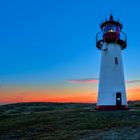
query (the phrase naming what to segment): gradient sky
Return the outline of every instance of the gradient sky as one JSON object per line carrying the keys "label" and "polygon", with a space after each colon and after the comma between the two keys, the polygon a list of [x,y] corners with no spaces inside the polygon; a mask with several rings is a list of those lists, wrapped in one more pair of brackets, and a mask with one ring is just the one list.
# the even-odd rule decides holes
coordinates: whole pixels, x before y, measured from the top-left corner
{"label": "gradient sky", "polygon": [[100,60],[100,52],[95,45],[95,39],[96,33],[100,31],[99,24],[110,15],[111,11],[115,18],[120,19],[124,26],[123,31],[127,32],[128,40],[128,46],[123,52],[123,60],[126,83],[128,100],[140,100],[140,26],[140,4],[139,0],[127,1],[129,0],[116,0],[118,1],[110,0],[34,0],[5,0],[0,2],[0,104],[7,103],[18,102],[41,101],[78,102],[96,102],[97,96],[98,83]]}

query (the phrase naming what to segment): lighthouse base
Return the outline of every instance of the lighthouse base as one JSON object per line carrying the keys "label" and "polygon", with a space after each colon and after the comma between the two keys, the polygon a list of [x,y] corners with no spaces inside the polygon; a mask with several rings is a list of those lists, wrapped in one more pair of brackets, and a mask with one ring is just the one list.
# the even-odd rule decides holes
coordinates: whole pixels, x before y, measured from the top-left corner
{"label": "lighthouse base", "polygon": [[100,105],[98,106],[97,104],[96,109],[99,110],[128,110],[128,106],[126,105],[122,105],[118,108],[117,106],[113,105]]}

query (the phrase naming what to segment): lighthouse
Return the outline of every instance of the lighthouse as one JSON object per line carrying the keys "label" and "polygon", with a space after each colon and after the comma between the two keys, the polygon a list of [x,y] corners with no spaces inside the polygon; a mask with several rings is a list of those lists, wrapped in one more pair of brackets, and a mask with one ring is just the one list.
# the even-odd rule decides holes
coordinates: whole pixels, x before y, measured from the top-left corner
{"label": "lighthouse", "polygon": [[123,26],[122,25],[118,20],[114,20],[113,16],[111,15],[110,14],[110,18],[104,21],[100,26],[101,30],[96,36],[96,47],[101,51],[101,55],[100,72],[99,78],[98,93],[97,106],[96,106],[98,110],[124,110],[128,109],[126,95],[125,83],[123,67],[122,58],[122,51],[126,48],[127,44],[127,38],[126,34],[122,30]]}

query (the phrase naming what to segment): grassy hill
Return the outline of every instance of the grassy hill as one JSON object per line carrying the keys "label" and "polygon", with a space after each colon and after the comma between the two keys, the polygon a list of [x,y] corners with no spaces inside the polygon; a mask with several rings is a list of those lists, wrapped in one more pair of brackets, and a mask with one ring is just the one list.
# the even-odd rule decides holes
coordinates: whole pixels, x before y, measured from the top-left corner
{"label": "grassy hill", "polygon": [[135,102],[129,102],[130,109],[127,111],[95,111],[95,104],[58,103],[20,103],[0,106],[0,140],[7,140],[11,139],[16,140],[20,139],[24,140],[25,139],[36,140],[40,139],[53,140],[108,140],[140,140],[140,101]]}

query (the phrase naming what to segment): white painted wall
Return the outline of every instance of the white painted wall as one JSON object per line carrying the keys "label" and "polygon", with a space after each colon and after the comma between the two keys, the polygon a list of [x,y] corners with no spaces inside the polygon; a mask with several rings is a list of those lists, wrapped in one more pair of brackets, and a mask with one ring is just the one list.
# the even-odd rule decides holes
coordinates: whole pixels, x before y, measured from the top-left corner
{"label": "white painted wall", "polygon": [[[97,105],[116,105],[116,93],[119,92],[121,93],[122,97],[122,105],[127,105],[126,95],[125,84],[123,68],[121,51],[121,47],[119,44],[111,43],[108,44],[104,43],[102,47],[101,54],[101,58],[100,75],[99,81],[98,94],[98,98]],[[118,59],[118,64],[115,64],[115,57],[119,58]],[[107,51],[106,49],[107,47]]]}

